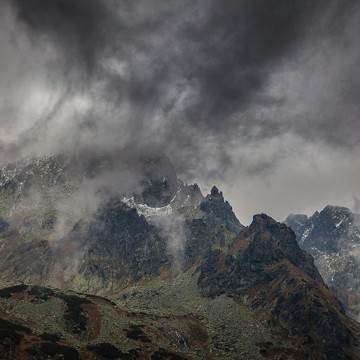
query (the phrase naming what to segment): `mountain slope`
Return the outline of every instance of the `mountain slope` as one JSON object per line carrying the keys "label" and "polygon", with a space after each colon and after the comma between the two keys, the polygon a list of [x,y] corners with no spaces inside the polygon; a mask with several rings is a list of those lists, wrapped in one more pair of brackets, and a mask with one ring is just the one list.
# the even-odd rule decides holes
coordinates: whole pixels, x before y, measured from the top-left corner
{"label": "mountain slope", "polygon": [[334,206],[327,206],[320,213],[316,212],[309,218],[305,215],[291,215],[286,219],[285,223],[294,229],[300,246],[314,256],[315,262],[326,283],[335,290],[352,317],[357,318],[359,314],[360,294],[360,263],[359,259],[360,249],[360,215],[354,214],[347,208]]}
{"label": "mountain slope", "polygon": [[[67,360],[88,359],[155,359],[171,358],[180,360],[188,358],[201,359],[197,352],[205,356],[210,354],[206,341],[207,335],[204,325],[194,316],[171,316],[153,315],[128,311],[119,307],[113,302],[96,296],[71,293],[65,293],[55,290],[33,286],[20,285],[0,290],[0,307],[2,314],[0,321],[0,336],[1,340],[0,351],[1,359],[63,359]],[[191,336],[197,332],[196,336]]]}
{"label": "mountain slope", "polygon": [[[119,160],[102,156],[84,161],[44,158],[13,165],[0,189],[0,196],[4,201],[0,226],[0,280],[4,281],[5,290],[0,291],[0,309],[3,315],[3,347],[0,352],[4,358],[66,358],[183,359],[240,359],[283,358],[306,359],[359,359],[359,325],[345,316],[343,307],[325,284],[315,266],[312,257],[299,248],[292,230],[263,214],[255,216],[249,228],[241,225],[221,192],[215,187],[204,197],[197,185],[188,185],[179,180],[171,163],[158,154],[143,158],[123,158]],[[21,285],[9,289],[10,284]],[[59,187],[68,189],[60,193]],[[51,321],[45,318],[51,314]]]}
{"label": "mountain slope", "polygon": [[[77,290],[104,293],[114,287],[119,289],[136,281],[158,275],[165,271],[178,271],[195,263],[213,243],[225,247],[243,227],[234,214],[230,205],[216,188],[205,199],[197,185],[187,185],[177,178],[174,168],[166,157],[157,154],[153,158],[124,160],[114,165],[112,159],[96,158],[91,161],[87,158],[84,164],[76,159],[45,158],[30,160],[2,168],[4,183],[0,188],[0,199],[15,205],[5,208],[0,224],[0,269],[4,280],[19,281],[46,286],[50,285]],[[112,175],[129,171],[137,181],[136,186],[126,192],[105,191],[110,169]],[[89,181],[92,185],[95,178],[97,194],[90,192]],[[10,183],[15,184],[11,193],[7,190]],[[61,192],[58,187],[63,188],[63,184],[67,184],[66,191]],[[20,186],[27,181],[26,192]],[[40,199],[35,204],[33,198]],[[115,171],[114,166],[120,166]]]}
{"label": "mountain slope", "polygon": [[313,262],[312,258],[298,247],[295,236],[292,230],[265,215],[257,215],[248,229],[243,230],[232,246],[226,251],[213,251],[206,259],[201,268],[199,283],[205,294],[212,297],[223,294],[246,297],[252,308],[257,310],[259,314],[275,332],[287,331],[289,336],[298,347],[288,351],[299,356],[318,359],[322,358],[345,359],[352,353],[350,349],[356,342],[356,336],[352,335],[352,324],[346,319],[342,305],[328,289],[325,285]]}
{"label": "mountain slope", "polygon": [[198,264],[175,276],[164,273],[144,282],[136,282],[122,290],[114,292],[111,296],[112,301],[90,295],[67,293],[40,287],[23,285],[0,290],[0,307],[5,320],[3,338],[7,345],[1,349],[3,358],[16,359],[31,358],[28,354],[37,358],[52,358],[57,353],[64,354],[65,358],[106,359],[118,357],[126,359],[166,358],[175,359],[259,359],[263,358],[328,359],[359,359],[360,325],[347,318],[340,303],[324,284],[313,263],[312,258],[298,247],[294,233],[285,226],[264,215],[257,215],[250,226],[242,230],[229,247],[211,248]]}

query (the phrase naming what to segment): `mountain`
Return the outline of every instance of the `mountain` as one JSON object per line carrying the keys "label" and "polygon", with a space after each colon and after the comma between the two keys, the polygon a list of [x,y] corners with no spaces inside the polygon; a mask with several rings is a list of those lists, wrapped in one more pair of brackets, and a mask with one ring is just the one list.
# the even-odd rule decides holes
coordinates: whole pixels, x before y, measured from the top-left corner
{"label": "mountain", "polygon": [[313,258],[298,246],[293,230],[263,214],[254,216],[252,224],[246,228],[239,222],[222,193],[214,186],[209,195],[203,196],[197,184],[188,185],[179,180],[169,159],[158,153],[143,157],[114,159],[101,156],[90,158],[44,157],[6,165],[1,170],[0,201],[2,205],[0,228],[0,354],[3,359],[204,359],[278,359],[283,358],[306,359],[359,359],[360,325],[345,316],[344,308],[326,285],[314,264]]}
{"label": "mountain", "polygon": [[[113,287],[121,288],[135,281],[195,263],[211,244],[225,246],[243,227],[234,214],[231,207],[215,186],[205,199],[198,186],[185,184],[177,178],[176,172],[166,156],[158,155],[150,159],[122,160],[119,168],[115,169],[111,159],[106,160],[102,157],[82,163],[77,159],[39,158],[5,166],[0,177],[3,181],[0,190],[0,198],[3,205],[0,232],[2,249],[0,253],[0,269],[4,279],[28,282],[33,284],[71,288],[78,291],[105,292]],[[108,181],[110,174],[118,183],[132,175],[136,186],[121,186],[115,191],[104,190],[102,181]]]}
{"label": "mountain", "polygon": [[320,212],[315,212],[312,216],[308,217],[305,215],[290,215],[284,222],[295,231],[300,246],[314,257],[315,263],[326,283],[335,290],[337,294],[344,304],[348,312],[353,318],[358,319],[360,314],[360,281],[359,277],[360,271],[360,215],[352,213],[350,210],[344,207],[332,206],[327,206]]}

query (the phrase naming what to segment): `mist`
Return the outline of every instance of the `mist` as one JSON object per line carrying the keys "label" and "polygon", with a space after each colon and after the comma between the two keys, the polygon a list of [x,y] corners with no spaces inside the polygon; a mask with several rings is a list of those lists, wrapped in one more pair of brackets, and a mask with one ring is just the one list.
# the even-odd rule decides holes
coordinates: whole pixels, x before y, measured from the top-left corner
{"label": "mist", "polygon": [[[284,220],[289,213],[310,213],[330,203],[352,207],[359,196],[360,114],[358,98],[360,87],[358,34],[360,25],[360,4],[356,1],[259,0],[223,1],[178,1],[174,0],[126,1],[95,0],[90,3],[83,0],[12,0],[1,0],[0,43],[2,50],[0,58],[0,120],[0,162],[6,162],[42,155],[77,154],[111,154],[112,158],[122,157],[124,153],[147,154],[150,149],[162,149],[175,165],[180,178],[189,183],[197,181],[205,193],[215,184],[222,189],[242,223],[249,223],[254,213],[266,212],[278,220]],[[105,183],[111,192],[118,192],[115,170]],[[96,204],[97,181],[85,203]]]}
{"label": "mist", "polygon": [[185,227],[185,221],[183,217],[177,214],[171,214],[167,216],[157,216],[150,219],[150,223],[156,225],[160,230],[161,236],[165,239],[167,247],[167,252],[170,257],[171,265],[172,270],[174,274],[178,274],[183,270],[185,263],[185,246],[186,242]]}

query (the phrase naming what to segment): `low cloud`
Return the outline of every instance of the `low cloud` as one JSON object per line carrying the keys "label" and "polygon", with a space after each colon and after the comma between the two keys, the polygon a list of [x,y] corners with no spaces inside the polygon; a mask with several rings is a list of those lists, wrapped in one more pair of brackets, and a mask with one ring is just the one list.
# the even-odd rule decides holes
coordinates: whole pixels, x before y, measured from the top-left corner
{"label": "low cloud", "polygon": [[[11,1],[2,0],[0,44],[4,50],[0,64],[3,77],[0,82],[2,128],[0,134],[1,161],[8,161],[33,155],[70,153],[85,154],[89,148],[97,154],[118,154],[130,151],[146,154],[149,148],[161,149],[168,154],[185,180],[200,182],[206,190],[215,182],[222,188],[242,221],[246,222],[254,212],[268,212],[281,221],[289,212],[302,212],[331,203],[346,205],[360,192],[353,181],[346,178],[360,176],[351,160],[356,160],[360,152],[358,94],[360,89],[358,33],[359,29],[360,6],[357,1],[306,1],[244,0],[223,2],[219,0],[203,1],[126,1],[96,0],[89,3],[84,0],[45,0]],[[291,201],[283,201],[285,193]]]}
{"label": "low cloud", "polygon": [[185,228],[185,221],[183,217],[179,215],[175,214],[171,214],[167,216],[157,216],[150,219],[150,222],[157,226],[160,230],[161,236],[165,239],[167,247],[167,254],[170,256],[171,262],[172,271],[176,274],[182,271],[184,266],[185,256],[185,245],[186,241]]}

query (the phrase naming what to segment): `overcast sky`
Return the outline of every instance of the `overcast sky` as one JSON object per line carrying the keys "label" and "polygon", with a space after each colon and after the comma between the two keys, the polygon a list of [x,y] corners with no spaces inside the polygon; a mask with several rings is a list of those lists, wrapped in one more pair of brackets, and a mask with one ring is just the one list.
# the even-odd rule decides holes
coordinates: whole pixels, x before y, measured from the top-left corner
{"label": "overcast sky", "polygon": [[198,182],[206,193],[214,183],[222,189],[242,223],[248,224],[254,213],[265,212],[281,221],[290,213],[312,213],[328,204],[343,205],[359,211],[360,185],[360,1],[353,0],[117,0],[0,0],[0,148],[2,162],[42,154],[51,154],[88,149],[118,152],[125,148],[147,149],[151,147],[164,149],[177,167],[180,177],[189,183]]}

